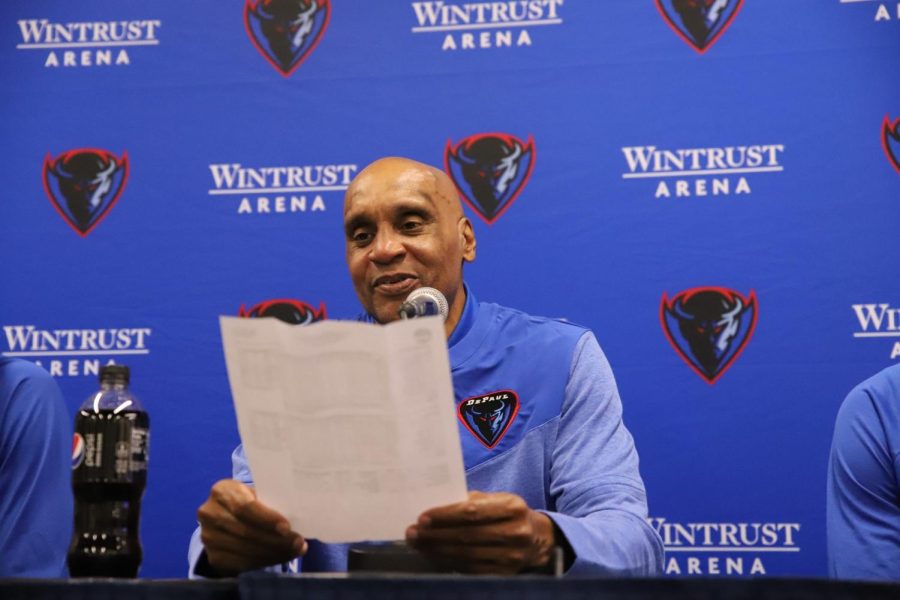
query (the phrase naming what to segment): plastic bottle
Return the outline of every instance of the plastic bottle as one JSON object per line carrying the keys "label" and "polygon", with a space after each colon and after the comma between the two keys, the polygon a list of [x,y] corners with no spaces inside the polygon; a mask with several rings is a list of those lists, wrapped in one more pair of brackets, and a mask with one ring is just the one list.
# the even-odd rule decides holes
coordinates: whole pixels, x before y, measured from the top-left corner
{"label": "plastic bottle", "polygon": [[74,577],[136,577],[142,558],[139,534],[140,506],[146,483],[149,440],[149,417],[140,402],[128,389],[130,377],[128,366],[110,365],[100,368],[100,390],[87,398],[76,415],[73,448],[73,472],[72,481],[75,503],[75,519],[73,536],[68,553],[69,574]]}

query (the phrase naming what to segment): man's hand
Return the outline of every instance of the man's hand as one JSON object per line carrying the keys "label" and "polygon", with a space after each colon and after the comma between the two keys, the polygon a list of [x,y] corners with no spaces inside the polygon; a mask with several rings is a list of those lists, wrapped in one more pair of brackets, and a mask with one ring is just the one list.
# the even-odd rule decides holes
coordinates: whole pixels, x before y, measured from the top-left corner
{"label": "man's hand", "polygon": [[406,533],[407,543],[441,566],[465,573],[494,574],[510,574],[547,567],[555,544],[553,523],[546,515],[530,509],[522,498],[514,494],[470,492],[467,501],[428,510],[420,515],[416,524],[410,526]]}
{"label": "man's hand", "polygon": [[250,487],[233,479],[219,480],[212,488],[209,498],[198,510],[197,516],[201,526],[201,539],[205,548],[209,565],[222,575],[230,575],[288,561],[306,553],[307,543],[301,535],[291,530],[286,518],[257,500],[255,491]]}

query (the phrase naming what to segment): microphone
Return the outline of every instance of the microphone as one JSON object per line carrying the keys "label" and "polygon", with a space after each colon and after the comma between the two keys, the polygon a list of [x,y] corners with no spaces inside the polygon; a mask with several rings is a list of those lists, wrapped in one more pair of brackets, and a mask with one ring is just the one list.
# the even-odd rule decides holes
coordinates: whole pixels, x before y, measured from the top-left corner
{"label": "microphone", "polygon": [[448,314],[448,304],[444,295],[439,291],[430,287],[421,287],[412,291],[401,305],[397,313],[401,319],[407,319],[435,315],[440,315],[443,321],[446,321]]}

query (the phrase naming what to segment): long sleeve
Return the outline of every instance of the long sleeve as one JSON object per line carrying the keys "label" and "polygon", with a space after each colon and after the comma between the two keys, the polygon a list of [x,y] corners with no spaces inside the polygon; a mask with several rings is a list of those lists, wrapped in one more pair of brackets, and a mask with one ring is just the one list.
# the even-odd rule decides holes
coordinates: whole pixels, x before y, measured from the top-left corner
{"label": "long sleeve", "polygon": [[[198,526],[193,533],[190,541],[188,553],[189,573],[189,578],[202,578],[205,567],[206,560],[205,551],[200,536],[200,527]],[[246,484],[252,484],[250,473],[246,458],[244,454],[242,445],[238,445],[232,453],[232,478]],[[200,573],[197,572],[199,566]]]}
{"label": "long sleeve", "polygon": [[847,397],[837,415],[828,469],[826,512],[828,563],[830,576],[843,579],[900,580],[900,490],[897,482],[900,433],[900,367],[892,370],[897,376],[892,380],[879,376],[857,387]]}
{"label": "long sleeve", "polygon": [[72,426],[58,386],[47,372],[26,361],[0,363],[0,459],[0,577],[66,577],[66,556],[73,524],[73,498],[71,490],[71,466]]}
{"label": "long sleeve", "polygon": [[[207,568],[205,551],[200,536],[200,527],[198,526],[193,533],[190,541],[188,553],[189,575],[190,579],[203,578]],[[242,445],[238,445],[232,453],[232,478],[248,485],[253,485],[252,477]],[[271,566],[263,570],[277,573],[298,572],[300,559],[296,559],[287,563]],[[311,547],[314,543],[310,541]]]}
{"label": "long sleeve", "polygon": [[[202,578],[205,567],[206,560],[205,551],[200,536],[200,527],[198,526],[193,533],[190,541],[188,553],[189,573],[189,578]],[[243,449],[242,445],[238,445],[232,453],[232,478],[243,483],[250,485],[252,482],[248,464]],[[197,572],[199,566],[200,573]]]}
{"label": "long sleeve", "polygon": [[611,369],[592,333],[585,333],[576,347],[552,456],[550,476],[550,493],[555,501],[555,511],[545,511],[562,531],[576,558],[566,574],[577,576],[600,575],[620,576],[655,575],[661,573],[663,557],[662,541],[646,520],[648,513],[645,489],[638,470],[638,456],[631,436],[622,421],[622,407]]}

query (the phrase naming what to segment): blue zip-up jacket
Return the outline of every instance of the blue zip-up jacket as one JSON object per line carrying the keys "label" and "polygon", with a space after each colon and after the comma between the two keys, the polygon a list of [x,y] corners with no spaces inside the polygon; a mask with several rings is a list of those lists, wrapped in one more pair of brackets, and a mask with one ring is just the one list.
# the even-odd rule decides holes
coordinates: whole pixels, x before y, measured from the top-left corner
{"label": "blue zip-up jacket", "polygon": [[[609,365],[591,331],[569,323],[532,316],[494,304],[478,302],[467,287],[467,299],[463,313],[448,342],[461,442],[469,490],[520,494],[531,508],[544,512],[557,524],[575,555],[567,576],[622,576],[655,575],[662,572],[663,546],[656,532],[648,525],[646,495],[638,470],[638,458],[631,435],[623,424],[621,403]],[[311,539],[308,553],[299,562],[303,572],[346,570],[347,545],[319,543]],[[233,477],[248,484],[253,481],[241,446],[233,454]],[[465,407],[481,405],[471,400],[490,400],[494,422],[479,426],[477,410]],[[189,554],[192,575],[203,548],[196,531]]]}
{"label": "blue zip-up jacket", "polygon": [[900,364],[884,370],[855,387],[844,400],[836,420],[828,470],[826,508],[826,523],[829,573],[834,578],[873,580],[900,580]]}
{"label": "blue zip-up jacket", "polygon": [[67,575],[66,556],[73,525],[73,499],[71,484],[72,425],[59,388],[48,372],[26,360],[0,358],[0,577],[63,577]]}

